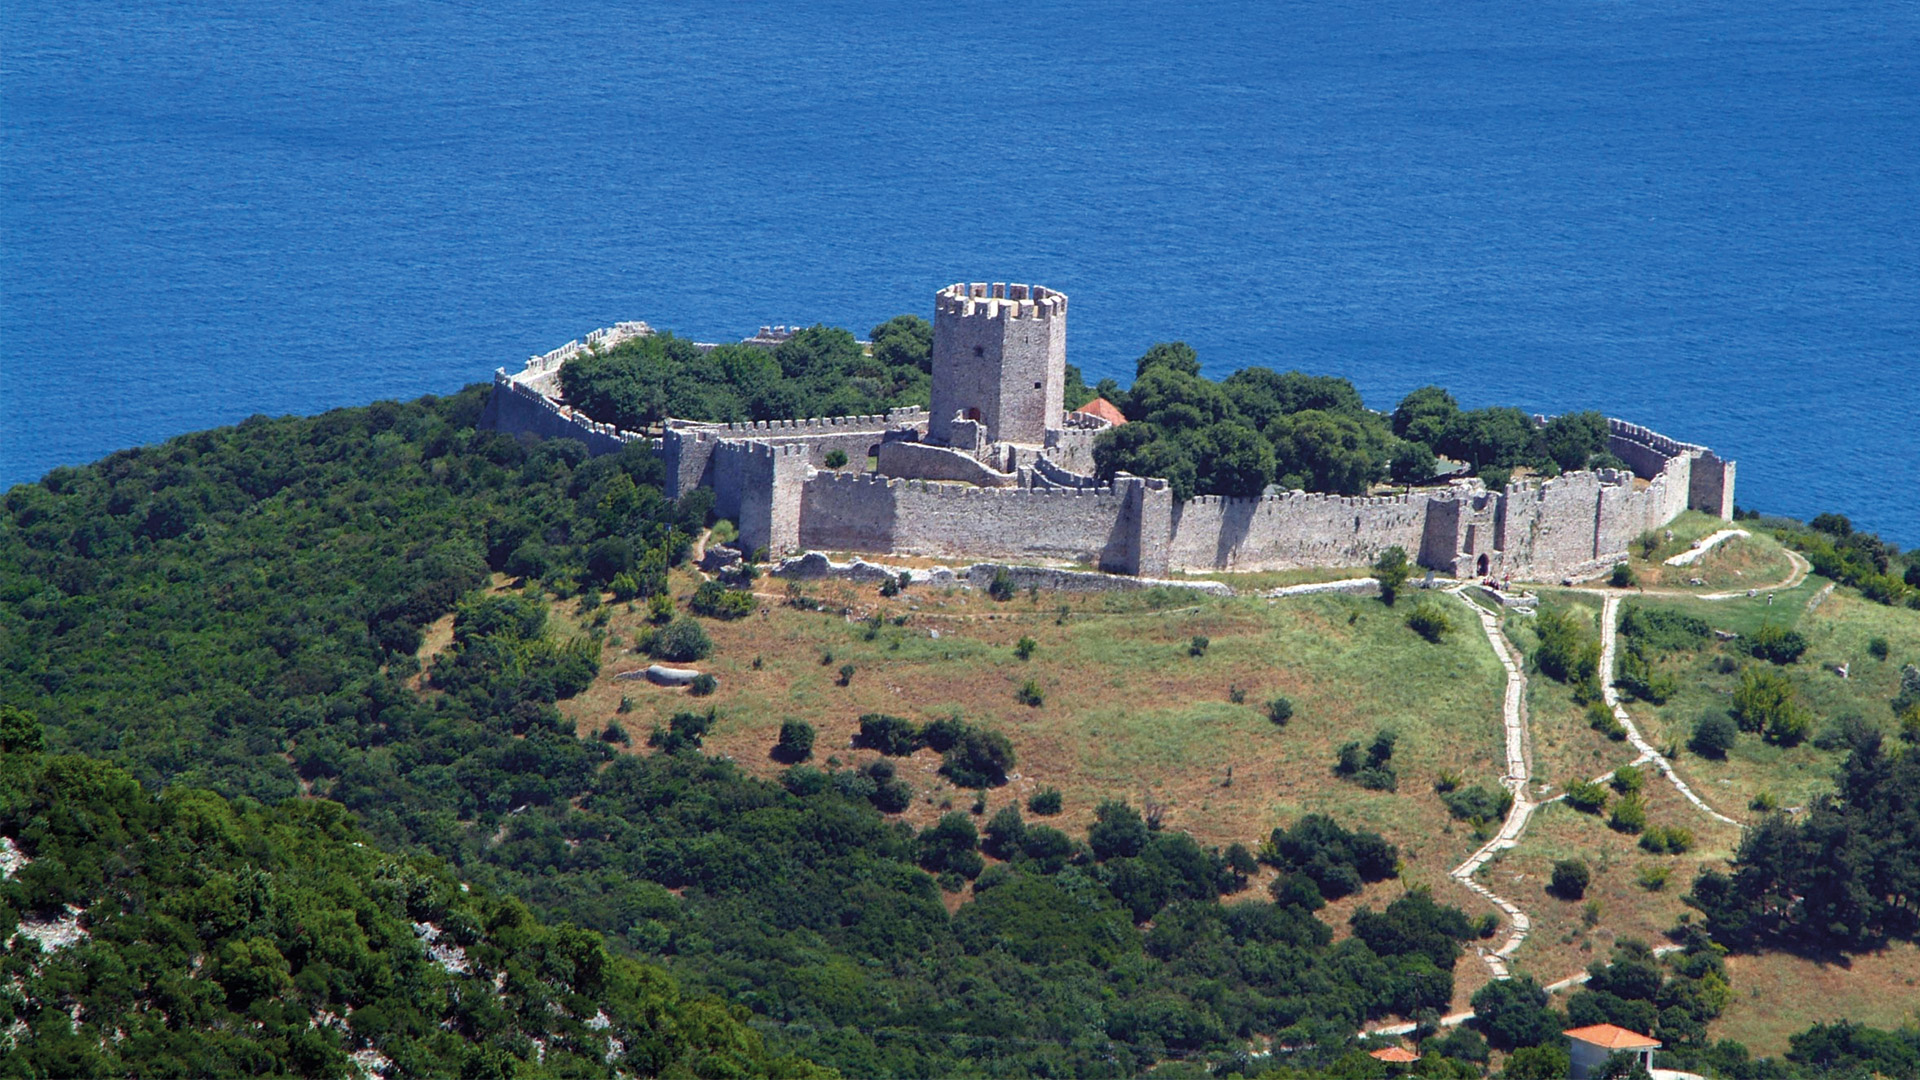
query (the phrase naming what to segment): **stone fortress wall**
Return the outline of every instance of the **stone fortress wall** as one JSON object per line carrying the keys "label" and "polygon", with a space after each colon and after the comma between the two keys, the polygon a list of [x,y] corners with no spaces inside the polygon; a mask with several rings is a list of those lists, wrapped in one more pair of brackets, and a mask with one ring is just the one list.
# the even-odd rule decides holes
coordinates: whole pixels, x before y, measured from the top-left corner
{"label": "stone fortress wall", "polygon": [[[1632,540],[1690,508],[1730,518],[1736,468],[1710,451],[1623,421],[1609,420],[1608,449],[1630,467],[1515,480],[1505,492],[1488,491],[1476,478],[1387,496],[1347,497],[1294,491],[1249,498],[1201,496],[1176,504],[1164,481],[1121,475],[1108,485],[1094,480],[1091,450],[1107,421],[1062,410],[1067,297],[1041,287],[978,283],[949,286],[936,296],[933,410],[901,409],[875,415],[729,424],[670,420],[660,440],[670,497],[707,485],[715,491],[716,513],[737,521],[745,551],[832,550],[967,559],[1082,564],[1129,575],[1364,565],[1395,545],[1423,566],[1454,576],[1489,575],[1552,580],[1595,573],[1624,557]],[[582,439],[595,454],[646,436],[596,423],[557,402],[557,367],[585,347],[570,342],[514,376],[499,372],[484,422],[501,430]],[[642,322],[588,334],[589,346],[650,332]],[[846,453],[849,465],[831,471],[824,460],[834,449]],[[869,454],[878,458],[879,472],[864,472]]]}

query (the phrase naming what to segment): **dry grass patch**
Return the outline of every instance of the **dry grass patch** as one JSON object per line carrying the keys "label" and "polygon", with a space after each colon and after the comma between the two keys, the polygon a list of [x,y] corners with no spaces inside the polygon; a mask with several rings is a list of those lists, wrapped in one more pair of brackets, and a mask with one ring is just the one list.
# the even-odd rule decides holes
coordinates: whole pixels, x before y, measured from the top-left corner
{"label": "dry grass patch", "polygon": [[[602,679],[564,706],[585,736],[603,730],[625,695],[635,707],[621,719],[641,753],[648,729],[678,709],[714,707],[720,717],[705,746],[766,777],[783,768],[769,756],[783,718],[799,718],[816,726],[815,764],[865,762],[872,754],[851,748],[860,714],[881,711],[923,722],[951,715],[1007,733],[1019,757],[1011,784],[988,795],[988,812],[1049,785],[1063,791],[1066,811],[1053,823],[1079,833],[1107,798],[1162,805],[1166,827],[1187,830],[1208,845],[1255,844],[1273,828],[1312,811],[1332,812],[1349,826],[1379,830],[1402,847],[1414,875],[1436,879],[1474,846],[1463,829],[1453,830],[1431,787],[1443,768],[1486,782],[1500,774],[1499,694],[1504,674],[1481,636],[1465,623],[1442,645],[1428,645],[1403,625],[1403,612],[1362,597],[1215,600],[1180,591],[1085,595],[1045,594],[997,604],[978,592],[912,587],[896,598],[881,598],[876,587],[823,583],[808,588],[835,611],[804,611],[782,604],[784,583],[762,582],[763,610],[732,623],[702,620],[715,642],[714,656],[696,666],[717,676],[719,690],[707,699],[611,676],[646,665],[645,659],[610,647]],[[1398,732],[1399,793],[1366,791],[1333,776],[1331,769],[1340,742],[1369,739],[1382,727]],[[944,806],[969,809],[976,794],[954,789],[937,775],[938,758],[928,751],[896,762],[917,791],[908,820],[930,822]],[[1265,718],[1265,703],[1277,695],[1293,700],[1295,717],[1282,728]],[[1033,709],[1014,700],[1017,689],[1030,678],[1044,691],[1045,704]],[[610,629],[631,644],[638,617],[619,606]],[[1013,647],[1024,636],[1037,643],[1031,660],[1019,660]],[[855,667],[848,686],[836,685],[842,663]],[[676,593],[690,594],[694,579],[675,577]],[[1190,655],[1196,635],[1210,641],[1202,656]],[[878,629],[861,619],[879,614]]]}
{"label": "dry grass patch", "polygon": [[1781,1054],[1788,1049],[1788,1037],[1817,1023],[1847,1021],[1885,1029],[1920,1023],[1920,948],[1908,943],[1832,962],[1779,952],[1729,956],[1726,962],[1735,997],[1723,1014],[1709,1025],[1710,1038],[1740,1041],[1756,1056]]}
{"label": "dry grass patch", "polygon": [[[1738,841],[1738,830],[1712,820],[1684,799],[1664,780],[1643,767],[1649,824],[1689,828],[1697,838],[1693,850],[1682,856],[1652,855],[1638,847],[1638,837],[1611,830],[1605,816],[1582,814],[1561,801],[1540,807],[1517,847],[1496,858],[1478,880],[1520,906],[1533,919],[1532,933],[1514,957],[1515,967],[1547,984],[1577,973],[1594,959],[1608,956],[1615,940],[1630,937],[1661,944],[1667,931],[1691,913],[1681,900],[1702,866],[1721,867]],[[1583,900],[1565,900],[1547,891],[1553,862],[1562,859],[1578,859],[1588,864],[1592,877]],[[1651,891],[1640,884],[1639,875],[1643,867],[1667,867],[1671,875],[1663,888]],[[1598,920],[1588,925],[1587,904],[1598,902]]]}

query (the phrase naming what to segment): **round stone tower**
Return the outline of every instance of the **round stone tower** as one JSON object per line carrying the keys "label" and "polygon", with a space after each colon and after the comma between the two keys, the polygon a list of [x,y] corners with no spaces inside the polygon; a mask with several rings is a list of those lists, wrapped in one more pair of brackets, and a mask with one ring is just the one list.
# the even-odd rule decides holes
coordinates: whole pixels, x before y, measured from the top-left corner
{"label": "round stone tower", "polygon": [[932,376],[929,442],[954,446],[954,421],[971,419],[979,425],[974,445],[1000,443],[1043,446],[1047,429],[1062,425],[1067,295],[1039,286],[966,283],[950,285],[937,294],[932,353]]}

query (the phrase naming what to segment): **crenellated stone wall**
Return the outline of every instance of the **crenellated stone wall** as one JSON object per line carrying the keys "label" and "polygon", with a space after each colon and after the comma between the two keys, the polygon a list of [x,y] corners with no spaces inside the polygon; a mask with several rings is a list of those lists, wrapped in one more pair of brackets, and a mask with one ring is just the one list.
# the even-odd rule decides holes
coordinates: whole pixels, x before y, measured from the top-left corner
{"label": "crenellated stone wall", "polygon": [[629,442],[649,439],[642,433],[621,430],[613,425],[596,422],[508,375],[503,369],[495,373],[494,387],[480,418],[480,427],[508,434],[528,434],[543,438],[573,438],[585,443],[590,453],[597,455],[619,451]]}
{"label": "crenellated stone wall", "polygon": [[1269,570],[1332,565],[1356,565],[1371,562],[1386,548],[1398,545],[1416,559],[1423,553],[1429,505],[1440,496],[1422,494],[1369,498],[1333,496],[1295,492],[1255,498],[1196,497],[1174,510],[1169,564],[1175,570]]}
{"label": "crenellated stone wall", "polygon": [[975,558],[992,555],[1094,565],[1113,572],[1144,573],[1154,564],[1154,543],[1148,541],[1148,559],[1141,559],[1140,528],[1143,517],[1151,521],[1155,507],[1140,508],[1154,492],[1138,478],[1125,478],[1113,487],[1093,489],[985,488],[962,484],[816,473],[806,483],[800,534],[801,546],[818,549],[901,553],[936,557]]}

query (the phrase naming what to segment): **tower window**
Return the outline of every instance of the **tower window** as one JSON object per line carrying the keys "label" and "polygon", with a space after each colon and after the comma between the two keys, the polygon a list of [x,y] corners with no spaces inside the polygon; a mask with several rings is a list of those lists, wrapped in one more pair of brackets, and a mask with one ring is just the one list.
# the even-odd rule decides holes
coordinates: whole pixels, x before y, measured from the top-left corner
{"label": "tower window", "polygon": [[1035,382],[1032,387],[1037,390],[1042,389],[1042,382]]}
{"label": "tower window", "polygon": [[984,357],[984,347],[979,345],[973,346],[973,354],[977,357]]}

